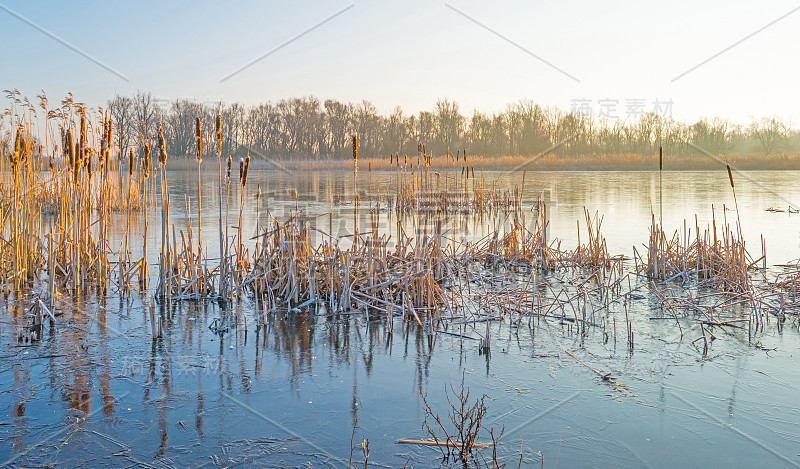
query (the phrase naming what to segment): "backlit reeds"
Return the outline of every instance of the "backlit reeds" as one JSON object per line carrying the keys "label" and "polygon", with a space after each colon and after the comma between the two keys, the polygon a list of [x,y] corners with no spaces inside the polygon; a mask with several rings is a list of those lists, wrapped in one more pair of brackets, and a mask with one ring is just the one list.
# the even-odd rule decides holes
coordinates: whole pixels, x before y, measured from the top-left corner
{"label": "backlit reeds", "polygon": [[[46,301],[36,311],[38,324],[54,309],[58,296],[138,292],[158,302],[255,299],[262,324],[269,312],[317,307],[331,314],[363,314],[383,316],[390,322],[396,316],[430,330],[505,319],[514,325],[550,317],[578,330],[599,326],[608,340],[611,328],[604,314],[613,309],[627,315],[627,301],[638,297],[630,280],[640,274],[652,287],[653,295],[670,310],[701,308],[696,298],[663,292],[656,285],[679,281],[715,290],[721,297],[752,306],[754,322],[767,310],[784,315],[800,310],[796,295],[800,274],[787,270],[769,287],[754,282],[752,272],[766,269],[765,247],[755,260],[745,248],[738,212],[735,224],[713,212],[710,227],[684,226],[669,237],[663,232],[661,211],[652,214],[650,236],[643,250],[635,250],[632,263],[609,252],[602,230],[603,215],[585,210],[583,220],[578,222],[578,242],[574,249],[565,248],[552,230],[544,197],[526,198],[523,172],[521,186],[501,187],[466,163],[466,150],[448,158],[449,170],[432,170],[439,160],[420,143],[416,165],[398,153],[386,158],[397,188],[364,203],[369,218],[362,224],[358,186],[358,134],[352,134],[354,190],[345,203],[353,205],[353,232],[337,237],[330,214],[328,232],[319,240],[313,234],[323,232],[316,218],[297,210],[280,220],[271,214],[265,224],[259,224],[260,197],[251,205],[246,194],[253,187],[250,154],[238,161],[239,216],[235,226],[229,221],[232,160],[232,155],[223,155],[223,117],[217,114],[213,136],[217,146],[219,257],[208,256],[201,230],[202,204],[202,119],[195,118],[198,199],[184,198],[187,227],[176,227],[172,220],[167,172],[167,149],[162,125],[157,130],[158,166],[149,178],[150,142],[144,135],[126,156],[115,146],[110,118],[94,125],[85,109],[68,99],[53,122],[59,128],[59,145],[50,150],[23,119],[14,117],[13,149],[0,159],[2,207],[0,226],[0,273],[6,294],[39,291]],[[487,234],[457,240],[452,233],[465,219],[478,220],[487,227]],[[160,246],[147,245],[148,212],[161,211]],[[158,249],[158,278],[151,286],[147,250]],[[243,230],[245,211],[256,211],[255,238]],[[727,320],[706,311],[701,320],[718,327]],[[634,347],[634,328],[625,316],[629,348]],[[482,352],[491,349],[488,326],[480,341]],[[123,228],[113,235],[112,215],[123,221]],[[143,235],[141,254],[131,238]],[[727,167],[732,191],[736,191],[731,167]],[[157,321],[153,312],[153,336],[159,336]]]}

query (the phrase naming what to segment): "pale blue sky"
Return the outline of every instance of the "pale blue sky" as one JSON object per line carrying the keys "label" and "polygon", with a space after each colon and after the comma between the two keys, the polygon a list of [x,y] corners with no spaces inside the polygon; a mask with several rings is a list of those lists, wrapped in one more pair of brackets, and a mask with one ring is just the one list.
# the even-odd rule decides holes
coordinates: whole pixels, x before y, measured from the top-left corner
{"label": "pale blue sky", "polygon": [[[90,105],[102,104],[115,93],[130,94],[140,88],[164,99],[191,98],[249,104],[308,94],[347,101],[372,100],[383,113],[398,105],[407,113],[433,108],[437,98],[454,99],[466,115],[476,108],[488,112],[502,110],[506,104],[523,98],[569,110],[573,99],[589,99],[597,113],[599,99],[618,100],[617,113],[624,116],[626,100],[644,97],[649,108],[653,100],[673,100],[673,117],[690,121],[702,116],[722,116],[744,124],[753,116],[780,115],[798,125],[800,67],[795,52],[800,41],[800,11],[794,12],[672,83],[672,79],[798,7],[790,2],[690,2],[590,2],[482,2],[471,0],[381,2],[364,0],[269,2],[135,2],[41,2],[0,0],[0,4],[33,22],[128,78],[124,80],[5,11],[0,9],[0,44],[4,44],[0,88],[17,88],[32,98],[43,88],[53,102],[69,91]],[[222,83],[220,79],[352,4],[349,9]],[[460,11],[576,78],[579,82],[552,68],[455,11]]]}

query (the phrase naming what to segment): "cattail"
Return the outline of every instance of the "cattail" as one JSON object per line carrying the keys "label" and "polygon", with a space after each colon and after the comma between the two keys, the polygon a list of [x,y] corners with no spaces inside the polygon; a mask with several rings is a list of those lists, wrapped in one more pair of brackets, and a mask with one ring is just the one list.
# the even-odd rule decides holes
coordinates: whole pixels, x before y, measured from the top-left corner
{"label": "cattail", "polygon": [[146,177],[150,176],[149,175],[150,151],[149,140],[145,140],[144,151],[144,163],[145,177]]}
{"label": "cattail", "polygon": [[83,162],[81,153],[80,142],[75,142],[74,147],[73,173],[75,181],[77,181],[81,167]]}
{"label": "cattail", "polygon": [[357,162],[358,154],[358,137],[357,132],[354,132],[352,136],[353,157],[354,159],[354,173],[357,177],[358,167],[358,160]]}
{"label": "cattail", "polygon": [[85,152],[84,154],[85,148],[83,144],[82,145],[82,140],[80,140],[75,143],[76,147],[76,151],[77,159],[76,164],[80,165],[84,164],[84,162]]}
{"label": "cattail", "polygon": [[105,162],[107,159],[108,146],[107,145],[106,135],[107,135],[105,131],[107,128],[107,124],[104,128],[104,132],[103,137],[101,140],[100,159],[101,157],[101,168],[103,167]]}
{"label": "cattail", "polygon": [[18,161],[23,163],[27,161],[28,145],[28,141],[25,136],[25,132],[21,125],[17,133],[19,141],[19,152]]}
{"label": "cattail", "polygon": [[734,188],[734,180],[733,180],[731,168],[729,164],[726,164],[727,168],[727,170],[731,187]]}
{"label": "cattail", "polygon": [[9,156],[10,161],[13,167],[15,167],[20,158],[21,146],[21,128],[16,133],[14,141],[14,150]]}
{"label": "cattail", "polygon": [[85,109],[81,109],[80,126],[80,132],[79,141],[77,142],[78,148],[76,152],[78,161],[77,162],[78,166],[82,166],[86,164],[85,159],[87,156],[88,141],[87,138],[87,129],[86,131],[87,122],[85,113]]}
{"label": "cattail", "polygon": [[165,146],[165,141],[163,131],[162,123],[158,123],[158,136],[159,158],[159,164],[165,164],[167,157]]}
{"label": "cattail", "polygon": [[108,168],[108,164],[109,156],[111,150],[112,136],[113,121],[109,118],[104,124],[104,133],[101,146],[101,159],[102,157],[101,166],[103,168]]}
{"label": "cattail", "polygon": [[113,130],[113,122],[110,118],[107,122],[107,132],[106,137],[108,150],[110,151],[111,144],[112,140]]}
{"label": "cattail", "polygon": [[249,153],[244,163],[244,168],[242,180],[242,186],[246,186],[249,171],[250,157]]}
{"label": "cattail", "polygon": [[134,161],[134,153],[132,148],[129,153],[129,175],[132,175],[133,171]]}
{"label": "cattail", "polygon": [[65,135],[64,143],[64,147],[66,151],[67,155],[69,159],[70,166],[74,166],[75,154],[74,155],[73,139],[71,129],[68,129]]}
{"label": "cattail", "polygon": [[226,179],[226,183],[230,185],[230,177],[231,173],[232,159],[230,155],[229,155],[227,159]]}
{"label": "cattail", "polygon": [[80,128],[80,139],[81,147],[84,147],[87,140],[86,129],[86,119],[85,110],[81,109]]}
{"label": "cattail", "polygon": [[392,153],[390,153],[390,166],[393,162],[393,158],[394,154]]}
{"label": "cattail", "polygon": [[244,178],[244,159],[242,158],[240,158],[239,167],[239,174],[240,182],[242,182],[243,184]]}
{"label": "cattail", "polygon": [[196,116],[196,130],[197,152],[197,159],[198,163],[202,163],[202,141],[201,122],[200,118]]}
{"label": "cattail", "polygon": [[221,142],[222,144],[222,123],[221,114],[217,114],[216,119],[216,132],[218,147],[218,157],[221,157],[222,149]]}
{"label": "cattail", "polygon": [[103,157],[107,148],[107,144],[109,143],[108,134],[108,121],[104,120],[103,123],[103,131],[101,139],[101,157]]}
{"label": "cattail", "polygon": [[659,170],[662,171],[663,169],[663,148],[664,147],[660,146],[659,151]]}

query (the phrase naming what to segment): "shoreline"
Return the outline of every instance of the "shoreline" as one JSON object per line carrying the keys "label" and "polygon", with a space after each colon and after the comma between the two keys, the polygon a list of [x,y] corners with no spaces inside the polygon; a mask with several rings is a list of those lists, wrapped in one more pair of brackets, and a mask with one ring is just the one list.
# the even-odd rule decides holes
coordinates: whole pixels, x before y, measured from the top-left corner
{"label": "shoreline", "polygon": [[[614,154],[612,155],[590,155],[574,157],[566,157],[551,155],[539,157],[532,156],[480,157],[468,157],[466,162],[445,156],[433,156],[428,170],[451,170],[460,171],[466,166],[474,170],[493,171],[551,171],[556,172],[599,171],[658,171],[659,164],[658,155]],[[757,155],[736,155],[718,156],[719,160],[704,156],[675,156],[665,155],[663,162],[663,171],[701,171],[725,169],[726,161],[734,170],[761,171],[800,170],[800,153],[783,153],[769,156]],[[251,164],[253,170],[342,171],[352,172],[354,167],[353,159],[312,161],[306,160],[272,160],[253,158]],[[358,168],[360,172],[378,171],[396,171],[398,167],[395,160],[391,165],[389,157],[375,158],[377,157],[359,159]],[[190,169],[197,169],[197,162],[191,158],[168,160],[167,170]],[[416,155],[407,159],[407,171],[416,170],[421,162]],[[207,158],[202,166],[209,165],[218,168],[215,158]]]}

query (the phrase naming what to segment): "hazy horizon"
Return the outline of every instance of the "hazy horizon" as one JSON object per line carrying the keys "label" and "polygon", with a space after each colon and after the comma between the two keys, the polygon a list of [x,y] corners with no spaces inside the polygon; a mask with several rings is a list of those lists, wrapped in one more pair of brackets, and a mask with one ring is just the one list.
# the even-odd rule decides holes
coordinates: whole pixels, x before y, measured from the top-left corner
{"label": "hazy horizon", "polygon": [[153,3],[130,5],[95,3],[87,5],[8,3],[0,4],[1,39],[19,45],[7,51],[8,62],[25,66],[3,67],[1,88],[16,88],[31,98],[44,89],[52,102],[70,92],[91,106],[102,105],[116,94],[131,95],[137,90],[151,91],[157,99],[238,102],[248,105],[306,95],[355,102],[370,100],[382,114],[399,105],[406,115],[430,110],[441,97],[458,102],[463,113],[503,111],[508,104],[524,99],[569,111],[580,107],[597,115],[603,110],[624,120],[629,103],[643,103],[645,112],[653,110],[653,102],[671,103],[671,118],[689,123],[704,117],[721,117],[746,126],[753,118],[777,116],[794,124],[800,103],[789,87],[800,66],[783,59],[795,39],[796,6],[786,2],[763,5],[715,2],[697,6],[685,1],[663,6],[589,3],[528,5],[518,1],[489,6],[474,1],[390,3],[346,2],[339,3],[303,2],[290,4],[219,6],[210,2],[163,6]]}

